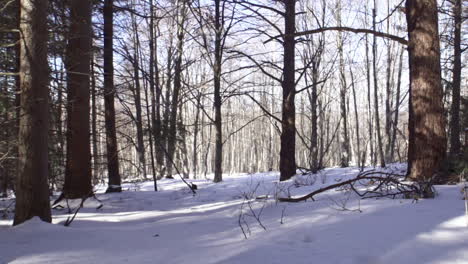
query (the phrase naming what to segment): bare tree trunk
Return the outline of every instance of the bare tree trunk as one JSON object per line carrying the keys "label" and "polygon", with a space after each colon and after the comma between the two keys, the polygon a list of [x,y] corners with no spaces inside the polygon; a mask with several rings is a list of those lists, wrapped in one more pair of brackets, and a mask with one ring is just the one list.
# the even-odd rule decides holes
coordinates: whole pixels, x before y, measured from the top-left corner
{"label": "bare tree trunk", "polygon": [[282,113],[281,150],[280,151],[280,182],[289,179],[296,174],[295,151],[296,138],[295,119],[295,40],[294,36],[295,30],[295,20],[296,12],[295,10],[296,0],[284,0],[285,10],[284,18],[285,18],[284,46],[282,92],[283,90]]}
{"label": "bare tree trunk", "polygon": [[96,185],[99,181],[99,167],[100,162],[98,148],[98,141],[97,120],[97,107],[96,105],[97,101],[97,97],[96,95],[97,91],[96,86],[96,82],[94,66],[94,58],[91,61],[91,112],[92,138],[93,170],[93,181]]}
{"label": "bare tree trunk", "polygon": [[454,51],[453,77],[452,82],[452,102],[450,110],[450,122],[449,126],[450,130],[450,155],[456,155],[461,153],[460,130],[460,97],[461,75],[462,64],[461,63],[461,46],[462,6],[462,0],[454,0],[453,12],[454,20],[454,31],[453,35]]}
{"label": "bare tree trunk", "polygon": [[[153,133],[150,132],[148,135],[149,140],[150,152],[151,164],[152,176],[154,184],[154,190],[158,192],[156,173],[155,159],[154,154]],[[144,90],[145,94],[146,114],[147,117],[148,131],[153,131],[152,125],[154,124],[152,121],[152,116],[150,108],[148,92],[148,86],[146,85]]]}
{"label": "bare tree trunk", "polygon": [[35,216],[39,216],[43,221],[51,222],[51,214],[47,178],[49,173],[48,168],[48,134],[49,126],[48,91],[47,40],[47,16],[48,0],[20,0],[20,69],[19,74],[21,93],[19,139],[19,148],[18,173],[16,181],[16,199],[14,225],[20,224]]}
{"label": "bare tree trunk", "polygon": [[65,175],[65,181],[63,189],[63,197],[73,199],[86,197],[92,194],[92,183],[90,137],[90,71],[92,36],[91,23],[91,0],[72,0],[70,3],[70,25],[66,59],[67,73],[68,102],[67,113],[67,157]]}
{"label": "bare tree trunk", "polygon": [[169,47],[167,51],[167,59],[166,82],[166,89],[164,99],[165,99],[164,103],[164,107],[163,120],[161,128],[161,139],[160,144],[157,145],[161,148],[159,149],[164,155],[164,161],[163,159],[164,166],[161,170],[161,177],[168,176],[167,171],[168,169],[167,164],[171,164],[169,165],[172,166],[171,162],[167,159],[169,159],[167,148],[168,141],[169,127],[170,120],[169,120],[171,112],[171,103],[169,99],[171,94],[172,78],[172,62],[173,58],[172,43],[172,38],[168,41],[170,41]]}
{"label": "bare tree trunk", "polygon": [[[154,187],[155,191],[157,191],[157,183],[156,166],[158,171],[161,171],[161,167],[163,166],[163,159],[164,155],[160,144],[161,136],[160,101],[160,97],[161,93],[159,85],[159,78],[155,78],[155,74],[159,76],[157,65],[156,52],[155,38],[154,11],[154,5],[153,0],[150,0],[150,23],[149,27],[150,35],[149,46],[150,50],[149,73],[150,90],[151,102],[151,123],[149,123],[149,127],[152,126],[150,138],[150,145],[154,146],[154,150],[156,162],[156,165],[152,156],[152,163]],[[152,155],[153,155],[153,150],[150,150]],[[154,143],[152,140],[153,137]],[[148,115],[150,114],[148,111]]]}
{"label": "bare tree trunk", "polygon": [[312,89],[309,95],[309,99],[311,107],[311,134],[310,157],[310,163],[311,170],[314,174],[319,170],[318,153],[318,128],[317,124],[318,116],[317,112],[318,86],[317,84],[318,80],[318,69],[320,61],[312,63]]}
{"label": "bare tree trunk", "polygon": [[197,172],[198,152],[198,142],[199,124],[200,110],[202,106],[201,105],[201,97],[202,95],[200,91],[197,95],[196,100],[196,110],[194,126],[193,145],[192,167],[192,171],[194,179],[198,178],[197,177]]}
{"label": "bare tree trunk", "polygon": [[[392,94],[392,70],[391,72],[392,64],[392,52],[391,48],[392,43],[388,41],[387,45],[387,49],[386,82],[386,86],[385,109],[385,135],[386,139],[385,144],[385,162],[393,162],[390,158],[391,134],[392,112],[391,106]],[[387,14],[390,16],[390,2],[391,1],[387,0],[387,9],[388,7]],[[390,17],[387,20],[387,32],[390,33]]]}
{"label": "bare tree trunk", "polygon": [[182,62],[184,39],[184,27],[186,16],[186,4],[184,0],[182,0],[182,6],[178,6],[178,14],[176,18],[177,20],[177,39],[176,56],[174,68],[174,87],[172,95],[172,100],[170,114],[168,133],[167,152],[167,157],[166,161],[167,173],[166,177],[173,178],[172,173],[175,149],[176,145],[177,118],[178,111],[179,97],[180,92],[182,88]]}
{"label": "bare tree trunk", "polygon": [[[345,74],[345,70],[343,54],[343,44],[342,33],[341,30],[338,34],[338,45],[340,77],[340,117],[341,122],[340,145],[341,157],[340,162],[341,167],[349,167],[349,161],[351,158],[350,146],[350,142],[348,132],[348,123],[346,103],[347,99],[346,97],[347,91],[347,83]],[[337,3],[337,16],[338,26],[341,27],[341,0]]]}
{"label": "bare tree trunk", "polygon": [[[409,41],[408,45],[410,72],[410,76],[412,112],[409,131],[412,136],[409,140],[413,140],[413,150],[409,158],[411,165],[410,178],[421,183],[429,182],[440,173],[445,156],[446,146],[445,120],[444,116],[443,95],[441,83],[440,52],[437,5],[437,0],[406,0],[406,13]],[[425,190],[428,197],[432,194],[429,190]]]}
{"label": "bare tree trunk", "polygon": [[221,90],[221,78],[222,56],[222,49],[221,45],[222,29],[220,9],[221,0],[214,0],[215,4],[215,51],[214,74],[214,99],[215,121],[214,119],[215,127],[215,159],[214,182],[218,182],[222,181],[222,149],[223,145],[222,138],[222,120],[221,109],[222,105]]}
{"label": "bare tree trunk", "polygon": [[[378,97],[378,93],[377,74],[378,76],[376,64],[377,56],[377,46],[376,35],[373,35],[373,60],[374,82],[374,107],[376,127],[377,141],[380,161],[380,165],[381,167],[385,167],[385,162],[383,149],[383,145],[380,126],[379,106]],[[375,5],[374,3],[373,16],[373,30],[375,30],[376,24],[375,20],[376,18],[376,12]]]}
{"label": "bare tree trunk", "polygon": [[[10,163],[8,158],[3,160],[3,157],[0,161],[0,194],[2,194],[0,197],[8,197],[8,191],[10,179],[9,178],[9,173]],[[8,94],[9,94],[8,87],[8,76],[4,76],[2,84],[3,90],[0,90],[3,94],[0,94],[3,99],[0,104],[2,106],[3,116],[3,120],[4,124],[8,124],[9,126],[10,120],[9,114],[10,110],[10,104]],[[10,127],[5,127],[0,135],[1,137],[0,141],[0,145],[2,148],[2,153],[9,153],[10,149]]]}
{"label": "bare tree trunk", "polygon": [[104,77],[104,98],[105,116],[106,138],[107,159],[108,179],[109,177],[107,192],[121,192],[121,177],[119,171],[119,162],[115,118],[115,108],[114,104],[115,92],[113,77],[114,76],[113,55],[113,0],[105,0],[104,3]]}
{"label": "bare tree trunk", "polygon": [[356,95],[355,82],[353,73],[351,67],[350,68],[351,81],[352,83],[351,84],[353,95],[354,110],[355,116],[356,135],[357,151],[357,165],[363,167],[364,165],[365,164],[361,164],[361,146],[359,128],[359,118],[357,104]]}
{"label": "bare tree trunk", "polygon": [[[368,36],[366,33],[365,39],[365,43],[366,47],[365,51],[366,61],[366,70],[367,90],[368,112],[368,121],[369,149],[370,162],[374,167],[376,163],[374,147],[373,130],[374,132],[373,125],[372,111],[371,88],[370,66],[369,49],[369,43]],[[366,23],[366,27],[367,25],[367,14],[365,17]],[[367,12],[367,3],[366,5],[366,14]]]}
{"label": "bare tree trunk", "polygon": [[187,132],[183,122],[183,117],[182,113],[183,105],[179,103],[179,114],[180,112],[178,119],[177,129],[180,135],[179,147],[178,147],[180,155],[180,159],[182,160],[182,169],[183,177],[186,179],[190,178],[189,177],[189,169],[188,156],[187,158],[188,153],[187,149],[186,136]]}
{"label": "bare tree trunk", "polygon": [[140,46],[139,36],[137,23],[134,15],[132,13],[132,23],[134,34],[134,49],[133,60],[134,80],[135,88],[134,92],[134,96],[136,115],[137,141],[137,149],[139,164],[138,168],[140,176],[144,179],[146,179],[146,164],[145,151],[143,131],[142,110],[141,101],[141,91],[140,74],[139,76],[140,68],[140,63],[139,65],[140,56],[139,52]]}
{"label": "bare tree trunk", "polygon": [[399,114],[400,102],[401,82],[403,67],[403,56],[404,50],[402,49],[400,53],[399,60],[399,64],[397,84],[396,97],[395,102],[394,118],[392,126],[392,136],[390,144],[390,160],[394,160],[394,155],[396,139],[396,135],[398,130]]}

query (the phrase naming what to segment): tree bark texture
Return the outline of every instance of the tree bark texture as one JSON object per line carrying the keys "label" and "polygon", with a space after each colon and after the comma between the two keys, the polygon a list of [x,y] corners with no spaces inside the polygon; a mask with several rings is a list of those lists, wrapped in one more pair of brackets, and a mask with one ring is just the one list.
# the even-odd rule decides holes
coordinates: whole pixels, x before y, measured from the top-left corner
{"label": "tree bark texture", "polygon": [[20,23],[20,65],[19,80],[21,91],[19,136],[18,134],[19,146],[18,173],[16,181],[16,199],[14,225],[17,225],[35,216],[40,217],[43,221],[51,222],[51,215],[48,185],[47,181],[49,172],[48,167],[48,134],[49,126],[47,49],[47,16],[48,0],[20,0]]}
{"label": "tree bark texture", "polygon": [[105,0],[104,3],[104,80],[104,98],[105,118],[107,159],[108,181],[108,187],[107,192],[121,192],[121,177],[119,171],[118,145],[117,142],[115,118],[115,108],[114,104],[115,92],[113,77],[114,76],[113,55],[113,0]]}
{"label": "tree bark texture", "polygon": [[284,45],[282,92],[283,90],[282,113],[282,129],[280,138],[281,142],[280,157],[280,180],[283,181],[289,179],[296,174],[295,151],[295,140],[296,134],[295,123],[295,40],[294,36],[295,30],[295,18],[296,14],[295,10],[296,0],[284,0],[285,10],[285,33],[283,47]]}
{"label": "tree bark texture", "polygon": [[409,161],[411,165],[410,179],[421,182],[428,182],[439,173],[445,157],[446,145],[445,119],[444,115],[443,94],[441,82],[440,51],[438,24],[437,0],[406,0],[406,14],[408,29],[409,44],[410,86],[411,110],[410,121],[410,139],[414,142],[408,154]]}
{"label": "tree bark texture", "polygon": [[91,22],[91,7],[92,5],[90,0],[74,0],[70,2],[70,26],[68,34],[68,42],[66,54],[67,82],[68,99],[67,106],[67,155],[63,193],[64,197],[72,199],[86,197],[92,194],[91,171],[90,127],[90,72],[91,50],[92,37]]}

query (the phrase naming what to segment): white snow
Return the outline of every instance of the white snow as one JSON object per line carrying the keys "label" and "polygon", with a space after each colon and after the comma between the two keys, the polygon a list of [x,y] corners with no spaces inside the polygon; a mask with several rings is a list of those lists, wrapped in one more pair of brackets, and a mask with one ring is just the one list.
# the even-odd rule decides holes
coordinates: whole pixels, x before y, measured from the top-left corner
{"label": "white snow", "polygon": [[[292,204],[275,202],[275,195],[299,195],[356,175],[357,169],[332,168],[315,175],[298,176],[290,181],[278,184],[278,173],[270,173],[225,175],[222,183],[215,184],[204,180],[190,180],[198,185],[197,195],[193,196],[189,189],[178,179],[159,181],[160,192],[154,192],[152,183],[125,184],[123,193],[103,194],[104,186],[99,187],[97,197],[103,204],[102,208],[97,209],[101,203],[90,198],[68,228],[62,225],[70,215],[67,209],[53,210],[53,224],[47,224],[36,218],[16,227],[11,227],[12,218],[0,220],[0,263],[188,263],[192,264],[229,263],[282,263],[391,264],[468,263],[468,230],[464,214],[464,204],[458,186],[436,186],[439,195],[435,198],[415,201],[408,199],[372,199],[360,200],[350,193],[334,190],[317,196],[316,200]],[[239,218],[247,234],[248,240],[244,237],[239,224]],[[393,171],[404,172],[403,166],[394,166]],[[246,201],[244,196],[266,198]],[[69,206],[76,208],[80,201],[72,201]],[[3,200],[0,207],[8,205],[11,201]],[[260,216],[260,223],[253,217],[252,212]]]}

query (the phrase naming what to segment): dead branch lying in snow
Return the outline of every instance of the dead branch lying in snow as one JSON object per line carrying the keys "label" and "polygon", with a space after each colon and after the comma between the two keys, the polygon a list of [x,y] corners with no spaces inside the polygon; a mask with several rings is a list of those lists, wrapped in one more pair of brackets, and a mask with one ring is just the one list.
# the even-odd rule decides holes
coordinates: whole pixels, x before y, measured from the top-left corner
{"label": "dead branch lying in snow", "polygon": [[387,172],[381,172],[373,170],[359,173],[355,178],[343,181],[321,188],[301,197],[279,197],[277,201],[284,202],[298,202],[310,199],[314,200],[315,195],[334,189],[342,187],[348,187],[355,193],[362,198],[368,198],[389,197],[393,198],[398,197],[417,199],[424,196],[422,195],[425,190],[424,186],[411,183],[404,183],[404,175],[400,175]]}

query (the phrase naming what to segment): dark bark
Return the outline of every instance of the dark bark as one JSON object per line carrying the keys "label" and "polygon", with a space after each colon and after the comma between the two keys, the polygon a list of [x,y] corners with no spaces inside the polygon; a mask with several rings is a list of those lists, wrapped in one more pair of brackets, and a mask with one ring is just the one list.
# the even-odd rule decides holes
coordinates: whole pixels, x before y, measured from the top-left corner
{"label": "dark bark", "polygon": [[[156,175],[156,170],[154,152],[154,146],[153,142],[154,138],[153,137],[153,133],[149,133],[148,137],[149,141],[150,152],[151,168],[152,176],[154,184],[154,191],[158,191]],[[152,121],[152,117],[150,108],[148,91],[148,87],[149,86],[145,85],[144,90],[145,98],[147,123],[148,127],[148,131],[152,131],[152,125],[153,125]]]}
{"label": "dark bark", "polygon": [[409,177],[413,180],[423,183],[430,182],[439,175],[445,157],[446,145],[445,119],[444,115],[443,94],[441,82],[440,51],[438,24],[437,0],[406,0],[406,13],[409,41],[408,47],[410,71],[410,97],[411,101],[410,130],[410,141],[412,145],[408,154],[409,163],[412,163]]}
{"label": "dark bark", "polygon": [[170,40],[170,45],[167,51],[166,89],[164,99],[165,99],[164,103],[164,107],[163,120],[161,128],[161,139],[160,144],[156,144],[160,147],[159,149],[164,156],[164,161],[163,159],[164,166],[161,170],[160,177],[167,176],[167,169],[168,171],[167,164],[172,167],[168,154],[167,148],[168,140],[169,128],[171,109],[171,102],[169,99],[171,94],[172,78],[172,63],[173,57],[172,44],[172,40]]}
{"label": "dark bark", "polygon": [[[392,54],[391,50],[392,44],[390,42],[386,44],[387,48],[387,54],[386,63],[387,61],[386,70],[386,86],[385,84],[386,89],[385,106],[385,135],[386,139],[385,144],[385,162],[393,162],[390,158],[391,137],[392,111],[392,83]],[[390,18],[388,18],[386,24],[387,32],[390,32]],[[389,0],[387,0],[388,15],[390,15],[390,5]]]}
{"label": "dark bark", "polygon": [[[373,35],[373,55],[374,87],[374,107],[375,117],[376,129],[378,149],[380,161],[380,165],[381,167],[385,167],[385,163],[382,138],[380,126],[379,106],[378,97],[378,89],[377,74],[378,76],[376,64],[377,56],[377,46],[376,37],[377,36]],[[373,28],[375,29],[376,24],[375,20],[376,16],[376,11],[377,10],[373,9]]]}
{"label": "dark bark", "polygon": [[134,35],[134,48],[133,61],[134,79],[134,85],[135,85],[133,94],[134,94],[135,109],[136,115],[135,123],[137,131],[137,149],[139,164],[138,168],[140,176],[144,179],[146,178],[146,162],[144,141],[143,128],[142,112],[141,95],[140,70],[140,66],[139,62],[140,58],[140,51],[139,53],[140,45],[138,29],[137,21],[135,20],[135,16],[132,15],[132,20]]}
{"label": "dark bark", "polygon": [[43,221],[51,222],[51,214],[47,178],[49,173],[48,168],[48,131],[49,127],[48,98],[47,32],[46,23],[48,0],[21,0],[20,23],[20,64],[19,79],[21,91],[19,138],[18,149],[19,153],[18,166],[18,173],[16,181],[16,199],[14,225],[18,225],[35,216],[40,217]]}
{"label": "dark bark", "polygon": [[200,110],[202,106],[201,105],[201,98],[202,94],[198,92],[196,99],[196,110],[194,126],[193,139],[193,146],[192,167],[192,171],[194,179],[197,179],[197,172],[198,152],[198,142],[199,126]]}
{"label": "dark bark", "polygon": [[222,134],[222,120],[221,109],[222,105],[221,90],[221,79],[222,49],[221,45],[222,29],[220,9],[221,0],[215,0],[215,48],[214,75],[214,102],[215,118],[214,122],[215,126],[215,155],[214,182],[218,182],[222,181],[222,149],[223,145]]}
{"label": "dark bark", "polygon": [[460,123],[460,98],[461,76],[461,68],[462,70],[461,61],[461,34],[462,18],[461,19],[462,12],[462,0],[455,0],[453,8],[454,24],[453,40],[454,48],[454,52],[452,88],[452,102],[450,110],[450,122],[449,126],[450,132],[450,155],[456,155],[461,153],[460,130],[461,130]]}
{"label": "dark bark", "polygon": [[357,104],[356,95],[355,82],[353,73],[351,68],[350,67],[351,83],[352,90],[353,96],[353,101],[355,118],[356,134],[357,154],[357,165],[363,167],[364,167],[364,162],[361,162],[361,146],[359,128],[359,118]]}
{"label": "dark bark", "polygon": [[[160,170],[163,164],[163,155],[158,141],[160,140],[161,133],[160,110],[160,103],[159,99],[160,97],[159,84],[156,83],[155,78],[155,69],[158,75],[156,59],[155,56],[156,51],[155,38],[154,29],[155,31],[154,18],[154,5],[153,0],[150,0],[150,22],[149,27],[150,35],[149,46],[150,50],[149,73],[149,84],[151,100],[151,122],[147,125],[150,127],[151,135],[149,136],[151,149],[151,161],[153,173],[154,189],[156,191],[158,190],[157,183],[156,167]],[[150,114],[147,110],[148,118]],[[154,157],[153,157],[153,147],[154,149]],[[148,104],[148,98],[147,100],[147,106]]]}
{"label": "dark bark", "polygon": [[70,3],[70,27],[68,33],[68,44],[66,49],[67,87],[68,94],[67,103],[67,156],[65,174],[65,181],[63,189],[63,197],[73,199],[86,197],[92,194],[91,171],[90,128],[90,72],[91,50],[92,37],[91,22],[91,0],[72,0]]}
{"label": "dark bark", "polygon": [[186,3],[183,1],[182,6],[178,7],[178,12],[180,12],[177,17],[177,39],[176,56],[174,66],[174,83],[171,103],[170,110],[170,114],[168,131],[167,138],[167,153],[166,166],[167,168],[166,177],[171,178],[173,177],[172,172],[174,160],[174,156],[176,148],[177,130],[177,118],[178,112],[179,98],[182,87],[182,62],[184,39],[184,28],[186,12]]}
{"label": "dark bark", "polygon": [[99,171],[100,157],[98,149],[99,139],[98,141],[97,118],[97,98],[96,79],[95,74],[94,59],[91,62],[91,121],[92,137],[93,171],[93,183],[96,184],[99,182]]}
{"label": "dark bark", "polygon": [[295,151],[296,136],[295,121],[295,37],[294,39],[296,14],[295,10],[296,0],[284,0],[285,10],[285,27],[283,47],[284,47],[283,64],[283,71],[282,90],[283,94],[282,109],[282,129],[280,138],[281,142],[280,157],[280,182],[289,179],[296,174]]}
{"label": "dark bark", "polygon": [[117,142],[115,118],[115,108],[114,104],[115,92],[113,76],[114,76],[113,55],[113,0],[105,0],[103,12],[104,18],[104,96],[105,119],[106,137],[107,162],[108,178],[108,188],[106,192],[121,192],[121,177],[119,171],[118,147]]}

